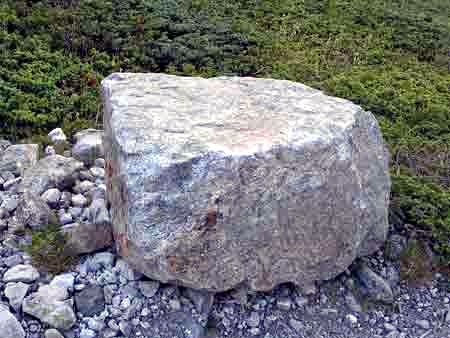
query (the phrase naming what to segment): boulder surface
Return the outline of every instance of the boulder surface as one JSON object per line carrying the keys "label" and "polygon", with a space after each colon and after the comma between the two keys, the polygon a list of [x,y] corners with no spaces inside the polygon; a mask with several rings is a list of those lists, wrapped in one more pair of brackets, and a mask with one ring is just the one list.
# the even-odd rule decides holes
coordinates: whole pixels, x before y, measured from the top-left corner
{"label": "boulder surface", "polygon": [[108,76],[102,83],[104,114],[107,199],[111,207],[113,230],[119,253],[135,268],[153,279],[208,291],[224,291],[243,284],[253,290],[269,290],[280,283],[291,282],[308,289],[315,281],[332,278],[343,271],[358,257],[372,253],[383,243],[387,235],[390,182],[388,167],[389,156],[376,120],[371,113],[346,100],[328,96],[321,92],[301,84],[283,80],[229,77],[207,79],[158,74],[140,74],[119,73]]}

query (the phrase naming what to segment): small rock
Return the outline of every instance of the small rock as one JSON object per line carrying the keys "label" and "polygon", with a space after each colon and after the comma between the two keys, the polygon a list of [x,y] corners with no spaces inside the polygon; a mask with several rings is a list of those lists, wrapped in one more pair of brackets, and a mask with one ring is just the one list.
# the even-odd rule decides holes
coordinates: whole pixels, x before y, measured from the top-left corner
{"label": "small rock", "polygon": [[54,147],[49,145],[50,146],[46,146],[44,151],[45,155],[45,156],[49,156],[56,155],[56,151]]}
{"label": "small rock", "polygon": [[51,207],[53,208],[57,206],[59,201],[61,197],[61,193],[58,189],[54,188],[51,188],[44,192],[41,196],[44,201]]}
{"label": "small rock", "polygon": [[253,312],[249,315],[251,316],[246,320],[247,324],[251,327],[258,327],[260,322],[259,314],[257,312]]}
{"label": "small rock", "polygon": [[186,288],[184,291],[184,296],[192,301],[198,313],[206,315],[208,315],[213,305],[214,301],[214,293],[205,291],[195,290],[190,288]]}
{"label": "small rock", "polygon": [[289,321],[289,325],[297,332],[303,331],[304,330],[304,326],[302,322],[291,318]]}
{"label": "small rock", "polygon": [[90,172],[94,177],[99,178],[104,178],[105,174],[105,170],[102,168],[96,167],[92,167],[90,170]]}
{"label": "small rock", "polygon": [[6,212],[11,213],[18,207],[20,201],[18,199],[14,198],[10,197],[12,198],[8,198],[4,199],[1,205],[1,208],[5,210]]}
{"label": "small rock", "polygon": [[102,158],[97,158],[94,162],[94,166],[97,167],[104,168],[105,166],[105,160]]}
{"label": "small rock", "polygon": [[77,207],[83,207],[87,205],[88,201],[82,194],[74,194],[76,195],[72,195],[71,200],[72,204]]}
{"label": "small rock", "polygon": [[62,143],[67,141],[67,137],[66,136],[61,128],[56,128],[54,129],[48,133],[48,136],[53,143],[56,144]]}
{"label": "small rock", "polygon": [[350,310],[354,312],[362,312],[362,308],[361,306],[352,293],[349,293],[345,295],[345,301]]}
{"label": "small rock", "polygon": [[61,225],[64,225],[72,223],[73,221],[72,215],[69,213],[67,213],[62,210],[63,212],[60,213],[59,217],[59,221]]}
{"label": "small rock", "polygon": [[64,338],[64,337],[58,330],[54,329],[47,329],[44,334],[45,338]]}
{"label": "small rock", "polygon": [[33,167],[36,163],[39,156],[39,144],[17,144],[10,146],[0,153],[0,172],[3,173],[9,171],[17,175],[23,175],[24,171],[28,168]]}
{"label": "small rock", "polygon": [[30,285],[20,282],[16,283],[8,283],[5,288],[4,293],[6,297],[7,297],[12,308],[17,312],[19,312],[21,308],[22,302],[27,293],[29,288],[30,288]]}
{"label": "small rock", "polygon": [[383,325],[385,329],[388,332],[395,331],[398,329],[395,326],[389,323],[384,323],[384,325]]}
{"label": "small rock", "polygon": [[73,290],[75,279],[75,278],[72,273],[66,273],[55,276],[51,282],[50,285],[55,285],[65,289],[69,291]]}
{"label": "small rock", "polygon": [[98,200],[99,199],[92,201],[92,202],[89,208],[90,221],[94,224],[110,224],[110,220],[109,213],[106,207],[105,202],[104,200]]}
{"label": "small rock", "polygon": [[39,273],[33,266],[29,265],[19,264],[7,270],[3,277],[3,281],[7,283],[12,282],[22,282],[29,283],[33,282],[39,278]]}
{"label": "small rock", "polygon": [[89,329],[82,329],[80,333],[80,338],[95,338],[97,336],[95,332],[93,330]]}
{"label": "small rock", "polygon": [[277,300],[277,307],[282,310],[286,311],[290,310],[290,309],[292,305],[292,301],[288,298],[286,297],[284,297]]}
{"label": "small rock", "polygon": [[10,180],[7,181],[3,183],[3,186],[4,190],[10,190],[19,183],[20,183],[22,179],[21,177],[17,177],[17,178]]}
{"label": "small rock", "polygon": [[74,297],[77,311],[81,312],[84,316],[90,317],[103,311],[105,306],[105,302],[103,290],[101,287],[93,285],[89,285],[80,292],[76,293]]}
{"label": "small rock", "polygon": [[414,324],[422,329],[426,330],[430,329],[430,322],[427,320],[416,320]]}
{"label": "small rock", "polygon": [[364,292],[374,299],[380,301],[387,303],[393,303],[393,293],[391,288],[387,282],[377,274],[370,269],[366,264],[363,263],[358,265],[355,271],[356,276],[358,279]]}
{"label": "small rock", "polygon": [[358,322],[358,318],[355,316],[351,314],[347,314],[345,318],[349,324],[350,323],[352,325],[356,325]]}
{"label": "small rock", "polygon": [[23,259],[21,255],[17,254],[14,255],[10,256],[9,256],[4,259],[4,261],[3,261],[6,266],[10,268],[23,263]]}
{"label": "small rock", "polygon": [[94,163],[96,158],[103,157],[104,153],[102,138],[103,136],[103,131],[99,130],[91,129],[87,129],[79,132],[74,135],[76,142],[72,149],[72,155],[77,159],[83,162],[85,165],[90,166]]}
{"label": "small rock", "polygon": [[83,180],[83,181],[79,183],[78,187],[80,192],[83,193],[85,193],[95,187],[95,184],[92,182],[88,180]]}
{"label": "small rock", "polygon": [[91,318],[89,318],[88,323],[88,327],[93,330],[97,332],[98,332],[102,331],[105,327],[105,323],[102,321]]}
{"label": "small rock", "polygon": [[177,299],[172,299],[169,301],[169,305],[171,309],[175,311],[179,311],[181,308],[181,304],[179,300]]}
{"label": "small rock", "polygon": [[119,328],[121,332],[122,332],[125,337],[130,337],[130,336],[132,332],[132,328],[130,324],[128,322],[124,321],[120,321],[119,324]]}
{"label": "small rock", "polygon": [[69,210],[68,210],[72,217],[73,218],[77,218],[82,214],[83,210],[82,208],[78,207],[70,207]]}
{"label": "small rock", "polygon": [[134,281],[139,280],[143,276],[141,272],[136,271],[130,266],[128,262],[127,262],[123,259],[119,259],[116,264],[115,268],[119,273],[122,276],[127,280],[130,281]]}

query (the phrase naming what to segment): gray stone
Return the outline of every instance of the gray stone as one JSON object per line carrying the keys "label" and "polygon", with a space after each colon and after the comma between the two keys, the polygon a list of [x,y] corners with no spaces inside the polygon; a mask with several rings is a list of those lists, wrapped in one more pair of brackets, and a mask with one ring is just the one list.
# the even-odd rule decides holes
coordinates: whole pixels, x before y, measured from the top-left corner
{"label": "gray stone", "polygon": [[41,196],[44,201],[51,207],[53,208],[57,206],[59,201],[61,197],[61,192],[56,188],[51,188],[44,192]]}
{"label": "gray stone", "polygon": [[23,259],[21,255],[17,254],[14,255],[10,256],[9,256],[4,259],[4,261],[3,261],[6,266],[10,268],[19,264],[21,264],[23,263]]}
{"label": "gray stone", "polygon": [[11,180],[15,178],[15,175],[10,171],[2,171],[4,172],[0,172],[0,175],[3,180],[3,181],[2,185],[5,181]]}
{"label": "gray stone", "polygon": [[72,199],[71,200],[73,205],[77,207],[83,207],[87,205],[88,201],[82,194],[74,194],[76,195],[72,195]]}
{"label": "gray stone", "polygon": [[95,338],[97,336],[95,332],[93,330],[89,329],[82,329],[80,333],[80,338]]}
{"label": "gray stone", "polygon": [[415,325],[422,329],[426,330],[430,329],[430,322],[428,320],[422,319],[424,320],[417,320],[415,321]]}
{"label": "gray stone", "polygon": [[22,306],[24,312],[39,319],[43,322],[57,329],[66,330],[70,329],[76,322],[76,317],[73,311],[73,301],[70,299],[66,299],[67,295],[67,291],[59,286],[53,285],[51,286],[47,285],[47,286],[39,288],[38,292],[32,294],[24,299]]}
{"label": "gray stone", "polygon": [[129,281],[134,281],[139,280],[142,276],[142,274],[134,269],[133,268],[128,262],[120,258],[117,262],[115,267],[119,274]]}
{"label": "gray stone", "polygon": [[192,301],[198,313],[203,314],[209,314],[214,302],[214,293],[206,291],[197,290],[190,288],[188,288],[184,290],[184,296]]}
{"label": "gray stone", "polygon": [[83,211],[83,209],[79,207],[70,207],[72,208],[68,208],[70,209],[68,210],[70,214],[71,214],[73,218],[77,218],[80,217]]}
{"label": "gray stone", "polygon": [[71,223],[73,224],[64,225],[60,230],[68,236],[68,243],[77,254],[84,254],[93,252],[109,246],[112,244],[112,234],[110,225],[99,225],[88,223]]}
{"label": "gray stone", "polygon": [[7,307],[0,305],[0,338],[25,338],[25,332],[16,317],[8,311]]}
{"label": "gray stone", "polygon": [[140,281],[138,285],[139,289],[144,296],[148,298],[152,298],[157,292],[159,288],[160,284],[158,281]]}
{"label": "gray stone", "polygon": [[81,193],[85,193],[95,187],[95,184],[93,182],[86,180],[84,180],[80,182],[78,186]]}
{"label": "gray stone", "polygon": [[61,213],[60,211],[59,217],[59,221],[61,225],[64,225],[69,224],[73,222],[73,218],[71,214],[69,213],[64,212],[63,208]]}
{"label": "gray stone", "polygon": [[2,152],[8,148],[11,144],[11,142],[5,139],[0,139],[0,152]]}
{"label": "gray stone", "polygon": [[90,170],[91,173],[94,177],[99,178],[104,178],[105,174],[105,169],[98,167],[92,167]]}
{"label": "gray stone", "polygon": [[1,208],[5,210],[6,212],[11,213],[17,208],[20,202],[19,199],[18,199],[14,197],[7,197],[9,198],[5,198],[1,204]]}
{"label": "gray stone", "polygon": [[292,306],[292,302],[290,298],[284,297],[277,300],[277,306],[280,310],[289,311]]}
{"label": "gray stone", "polygon": [[55,224],[55,216],[52,212],[47,203],[39,196],[27,191],[24,194],[17,208],[15,215],[19,224],[30,227],[32,230],[41,229],[51,224]]}
{"label": "gray stone", "polygon": [[9,212],[4,208],[0,207],[0,219],[3,220],[9,217]]}
{"label": "gray stone", "polygon": [[39,272],[32,266],[24,264],[20,264],[11,268],[6,271],[3,277],[3,281],[7,283],[12,282],[21,282],[30,283],[36,281],[40,276]]}
{"label": "gray stone", "polygon": [[27,190],[35,194],[40,195],[47,190],[51,188],[57,188],[61,191],[72,186],[76,179],[76,175],[83,167],[83,163],[78,161],[73,158],[69,158],[59,155],[53,155],[40,160],[35,166],[25,171],[24,178],[21,185],[22,190],[27,191]]}
{"label": "gray stone", "polygon": [[4,210],[0,208],[0,232],[7,230],[8,226],[8,224],[7,220],[3,218],[2,220],[2,210]]}
{"label": "gray stone", "polygon": [[103,143],[102,142],[103,131],[99,130],[91,129],[87,129],[79,132],[74,135],[76,142],[72,149],[72,153],[73,157],[83,162],[85,165],[90,166],[94,164],[96,158],[103,157],[104,155]]}
{"label": "gray stone", "polygon": [[80,312],[85,316],[90,317],[97,314],[101,313],[104,309],[105,305],[105,302],[103,290],[100,286],[90,285],[85,288],[81,291],[75,294],[74,298],[76,307],[78,312]]}
{"label": "gray stone", "polygon": [[97,332],[98,332],[104,329],[105,328],[105,324],[103,321],[94,319],[95,318],[89,318],[88,323],[87,323],[89,328]]}
{"label": "gray stone", "polygon": [[18,177],[7,181],[3,183],[3,186],[4,190],[12,190],[12,188],[17,186],[22,180],[22,177]]}
{"label": "gray stone", "polygon": [[252,290],[268,290],[283,282],[310,285],[317,280],[330,279],[345,270],[356,257],[368,255],[378,249],[386,238],[388,227],[388,206],[390,187],[388,156],[376,119],[371,113],[346,100],[327,96],[319,91],[297,83],[281,80],[229,77],[206,79],[157,74],[138,74],[116,73],[102,81],[104,105],[105,148],[107,197],[111,205],[112,221],[118,252],[137,269],[153,279],[215,292],[229,289],[246,282]]}
{"label": "gray stone", "polygon": [[0,153],[0,172],[9,171],[13,172],[17,175],[22,175],[26,169],[31,167],[35,165],[38,159],[39,153],[39,146],[36,144],[19,144],[15,145],[10,145],[7,149]]}
{"label": "gray stone", "polygon": [[71,203],[71,198],[72,194],[71,193],[67,191],[63,191],[61,195],[60,202],[60,204],[59,202],[61,208],[69,208],[69,207]]}
{"label": "gray stone", "polygon": [[106,207],[105,202],[104,200],[100,199],[95,199],[97,200],[93,200],[89,208],[89,221],[94,224],[110,224],[110,220],[109,213]]}
{"label": "gray stone", "polygon": [[25,297],[30,286],[30,285],[20,282],[16,283],[8,283],[6,286],[4,291],[5,295],[8,299],[9,303],[13,309],[17,312],[19,312],[24,298]]}
{"label": "gray stone", "polygon": [[48,133],[48,136],[53,143],[56,144],[63,143],[67,141],[67,137],[66,136],[61,128],[56,128],[54,129]]}
{"label": "gray stone", "polygon": [[132,328],[130,324],[126,321],[120,321],[119,324],[119,328],[122,333],[125,337],[130,337],[132,332]]}
{"label": "gray stone", "polygon": [[64,338],[64,337],[58,330],[54,329],[47,329],[44,334],[45,338]]}
{"label": "gray stone", "polygon": [[103,168],[105,167],[105,160],[102,158],[97,158],[94,163],[95,168],[96,167]]}
{"label": "gray stone", "polygon": [[56,149],[52,146],[46,146],[44,152],[46,156],[49,156],[56,155]]}
{"label": "gray stone", "polygon": [[354,272],[360,284],[363,291],[364,292],[373,299],[387,303],[393,303],[393,293],[391,288],[389,284],[381,277],[373,271],[364,263],[359,263],[357,267]]}
{"label": "gray stone", "polygon": [[65,289],[69,291],[73,290],[75,279],[74,275],[71,273],[64,273],[54,277],[50,283],[50,285],[55,285]]}

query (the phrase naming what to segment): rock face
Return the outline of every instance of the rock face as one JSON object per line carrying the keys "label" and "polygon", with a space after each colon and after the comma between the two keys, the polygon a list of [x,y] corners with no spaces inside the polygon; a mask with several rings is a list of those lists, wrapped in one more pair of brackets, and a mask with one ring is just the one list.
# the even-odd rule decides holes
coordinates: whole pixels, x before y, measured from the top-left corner
{"label": "rock face", "polygon": [[281,283],[290,281],[306,288],[315,281],[332,278],[348,267],[355,258],[375,251],[385,240],[388,227],[388,201],[390,186],[388,167],[388,154],[377,123],[373,115],[347,100],[326,96],[321,92],[300,84],[281,80],[228,77],[208,79],[182,77],[160,74],[134,74],[120,73],[109,76],[103,82],[107,198],[111,206],[114,235],[120,254],[134,267],[153,279],[211,291],[223,291],[245,283],[251,290],[268,290]]}

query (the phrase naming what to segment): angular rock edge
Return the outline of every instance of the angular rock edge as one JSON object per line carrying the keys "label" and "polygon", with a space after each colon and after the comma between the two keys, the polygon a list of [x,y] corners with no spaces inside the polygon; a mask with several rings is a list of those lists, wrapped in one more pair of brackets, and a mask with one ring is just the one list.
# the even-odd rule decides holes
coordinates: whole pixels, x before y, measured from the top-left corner
{"label": "angular rock edge", "polygon": [[280,283],[291,282],[306,288],[316,281],[332,278],[347,268],[355,258],[373,253],[385,240],[388,227],[387,215],[390,187],[388,156],[375,116],[349,101],[327,96],[321,92],[298,83],[282,80],[228,77],[206,79],[157,74],[135,74],[119,73],[110,75],[102,83],[104,112],[107,197],[112,207],[112,223],[118,251],[137,269],[153,279],[211,291],[224,291],[243,284],[254,290],[269,290]]}

